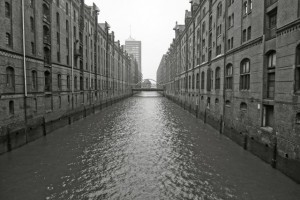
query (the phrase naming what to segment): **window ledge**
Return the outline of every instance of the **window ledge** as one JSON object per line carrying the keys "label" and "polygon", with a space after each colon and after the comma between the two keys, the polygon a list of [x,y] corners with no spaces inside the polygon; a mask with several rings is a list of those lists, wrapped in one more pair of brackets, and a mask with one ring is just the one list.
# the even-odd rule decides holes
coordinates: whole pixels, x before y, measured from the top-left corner
{"label": "window ledge", "polygon": [[261,127],[261,131],[262,130],[269,133],[273,133],[273,128],[268,126],[264,126],[266,127]]}

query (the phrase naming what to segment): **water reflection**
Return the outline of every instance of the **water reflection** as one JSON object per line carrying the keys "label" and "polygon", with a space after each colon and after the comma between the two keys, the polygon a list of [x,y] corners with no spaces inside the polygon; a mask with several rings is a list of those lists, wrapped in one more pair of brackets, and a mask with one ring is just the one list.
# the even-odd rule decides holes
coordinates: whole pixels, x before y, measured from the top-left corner
{"label": "water reflection", "polygon": [[260,160],[242,149],[171,102],[154,92],[142,92],[136,96],[105,109],[98,114],[89,117],[71,126],[59,130],[43,139],[37,141],[10,153],[0,156],[0,167],[1,187],[0,199],[123,199],[233,199],[297,199],[300,195],[300,187],[289,179]]}

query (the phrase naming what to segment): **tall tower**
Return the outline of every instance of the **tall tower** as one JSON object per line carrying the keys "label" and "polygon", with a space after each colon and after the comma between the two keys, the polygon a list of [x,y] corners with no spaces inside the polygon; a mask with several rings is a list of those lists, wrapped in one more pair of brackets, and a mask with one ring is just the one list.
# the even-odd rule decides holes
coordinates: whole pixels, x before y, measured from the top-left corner
{"label": "tall tower", "polygon": [[141,41],[134,40],[131,36],[125,41],[125,49],[128,53],[129,54],[133,55],[136,60],[138,64],[138,72],[141,80],[142,73],[141,60]]}

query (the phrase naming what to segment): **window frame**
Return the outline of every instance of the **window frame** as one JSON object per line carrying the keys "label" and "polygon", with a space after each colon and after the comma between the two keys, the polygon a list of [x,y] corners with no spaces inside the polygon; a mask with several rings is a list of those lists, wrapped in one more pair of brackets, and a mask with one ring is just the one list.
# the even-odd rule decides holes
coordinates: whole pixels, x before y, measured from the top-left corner
{"label": "window frame", "polygon": [[250,59],[246,58],[242,60],[240,66],[240,90],[243,91],[250,90],[250,74],[251,70]]}

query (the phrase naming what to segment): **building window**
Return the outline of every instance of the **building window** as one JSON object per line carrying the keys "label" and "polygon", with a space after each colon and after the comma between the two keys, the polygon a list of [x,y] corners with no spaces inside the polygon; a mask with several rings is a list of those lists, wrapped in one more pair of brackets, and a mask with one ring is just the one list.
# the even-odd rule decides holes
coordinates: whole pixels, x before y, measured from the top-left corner
{"label": "building window", "polygon": [[58,51],[57,54],[57,61],[60,62],[61,60],[60,51]]}
{"label": "building window", "polygon": [[88,90],[88,84],[89,86],[88,82],[88,78],[86,78],[86,90]]}
{"label": "building window", "polygon": [[215,89],[220,89],[220,67],[218,67],[216,68],[215,77]]}
{"label": "building window", "polygon": [[9,115],[14,115],[14,101],[9,101]]}
{"label": "building window", "polygon": [[49,92],[51,89],[51,79],[50,72],[49,71],[45,71],[44,73],[45,85],[45,91]]}
{"label": "building window", "polygon": [[48,47],[44,47],[44,60],[45,64],[50,64],[51,57],[49,48]]}
{"label": "building window", "polygon": [[211,104],[210,100],[211,100],[209,96],[207,99],[207,108],[210,109],[210,102]]}
{"label": "building window", "polygon": [[84,83],[82,75],[80,78],[80,90],[84,90],[84,84],[82,83]]}
{"label": "building window", "polygon": [[37,79],[37,71],[34,70],[31,72],[32,76],[32,87],[33,89],[37,89],[37,84],[38,86]]}
{"label": "building window", "polygon": [[232,13],[233,14],[229,16],[228,19],[229,28],[234,26],[234,14]]}
{"label": "building window", "polygon": [[5,16],[8,18],[12,17],[11,16],[11,8],[10,3],[6,2],[5,2]]}
{"label": "building window", "polygon": [[59,6],[59,2],[60,4],[59,0],[56,0],[56,4],[58,8]]}
{"label": "building window", "polygon": [[34,56],[35,54],[35,46],[34,42],[31,42],[31,51]]}
{"label": "building window", "polygon": [[30,17],[30,23],[31,31],[34,32],[34,18],[32,17]]}
{"label": "building window", "polygon": [[222,15],[222,3],[220,2],[217,7],[217,18],[220,18]]}
{"label": "building window", "polygon": [[275,51],[271,51],[271,52],[267,54],[267,87],[267,98],[273,99],[275,94],[275,76],[276,58],[276,53]]}
{"label": "building window", "polygon": [[34,6],[34,0],[30,0],[29,4],[32,9]]}
{"label": "building window", "polygon": [[269,105],[265,105],[264,107],[263,118],[263,127],[274,127],[274,107]]}
{"label": "building window", "polygon": [[71,76],[67,75],[67,89],[70,89],[70,77]]}
{"label": "building window", "polygon": [[247,38],[247,33],[246,29],[244,29],[242,35],[242,41],[243,43],[246,42]]}
{"label": "building window", "polygon": [[200,78],[199,73],[197,73],[196,78],[196,89],[199,89],[200,87]]}
{"label": "building window", "polygon": [[195,89],[195,75],[193,73],[192,78],[192,89]]}
{"label": "building window", "polygon": [[57,76],[57,80],[58,90],[61,90],[62,89],[62,85],[61,74],[58,74]]}
{"label": "building window", "polygon": [[211,73],[212,73],[211,69],[208,69],[207,72],[207,91],[211,91],[211,85],[212,87],[211,82]]}
{"label": "building window", "polygon": [[300,124],[300,113],[297,113],[296,116],[296,124]]}
{"label": "building window", "polygon": [[67,2],[66,3],[66,15],[69,15],[69,6]]}
{"label": "building window", "polygon": [[253,6],[253,1],[252,0],[248,0],[249,13],[250,11],[251,13]]}
{"label": "building window", "polygon": [[220,55],[221,54],[221,50],[222,50],[221,44],[219,45],[217,45],[216,50],[216,55]]}
{"label": "building window", "polygon": [[215,104],[219,104],[219,99],[217,97],[215,100]]}
{"label": "building window", "polygon": [[189,76],[188,79],[188,89],[191,89],[191,76]]}
{"label": "building window", "polygon": [[299,93],[300,89],[300,44],[299,44],[296,49],[296,67],[295,72],[296,78],[295,76],[296,84],[295,82],[296,89],[295,87],[296,91],[298,91]]}
{"label": "building window", "polygon": [[251,38],[251,26],[249,26],[247,30],[247,40],[250,40]]}
{"label": "building window", "polygon": [[240,110],[245,111],[247,110],[247,104],[244,102],[243,101],[240,105]]}
{"label": "building window", "polygon": [[231,106],[231,102],[228,100],[226,100],[225,105],[225,106],[230,107]]}
{"label": "building window", "polygon": [[250,61],[249,59],[245,59],[241,62],[240,71],[240,90],[249,90],[250,88]]}
{"label": "building window", "polygon": [[275,10],[268,14],[268,19],[269,17],[268,24],[269,22],[268,27],[268,36],[269,38],[273,38],[276,37],[277,20],[277,10]]}
{"label": "building window", "polygon": [[75,76],[74,79],[74,89],[77,90],[77,76]]}
{"label": "building window", "polygon": [[201,89],[204,89],[205,87],[205,72],[202,72],[201,75]]}
{"label": "building window", "polygon": [[243,3],[243,13],[245,16],[248,12],[248,4],[247,0],[245,0]]}
{"label": "building window", "polygon": [[66,32],[69,33],[69,22],[70,21],[66,20]]}
{"label": "building window", "polygon": [[12,45],[11,37],[10,33],[6,33],[6,35],[5,42],[6,46],[11,47]]}
{"label": "building window", "polygon": [[6,70],[6,86],[10,88],[14,88],[15,86],[15,73],[14,68],[10,67],[7,67]]}
{"label": "building window", "polygon": [[232,64],[228,64],[226,67],[225,76],[226,74],[225,89],[232,90],[233,88],[233,68]]}
{"label": "building window", "polygon": [[57,29],[60,30],[60,16],[58,12],[56,14],[56,21]]}

